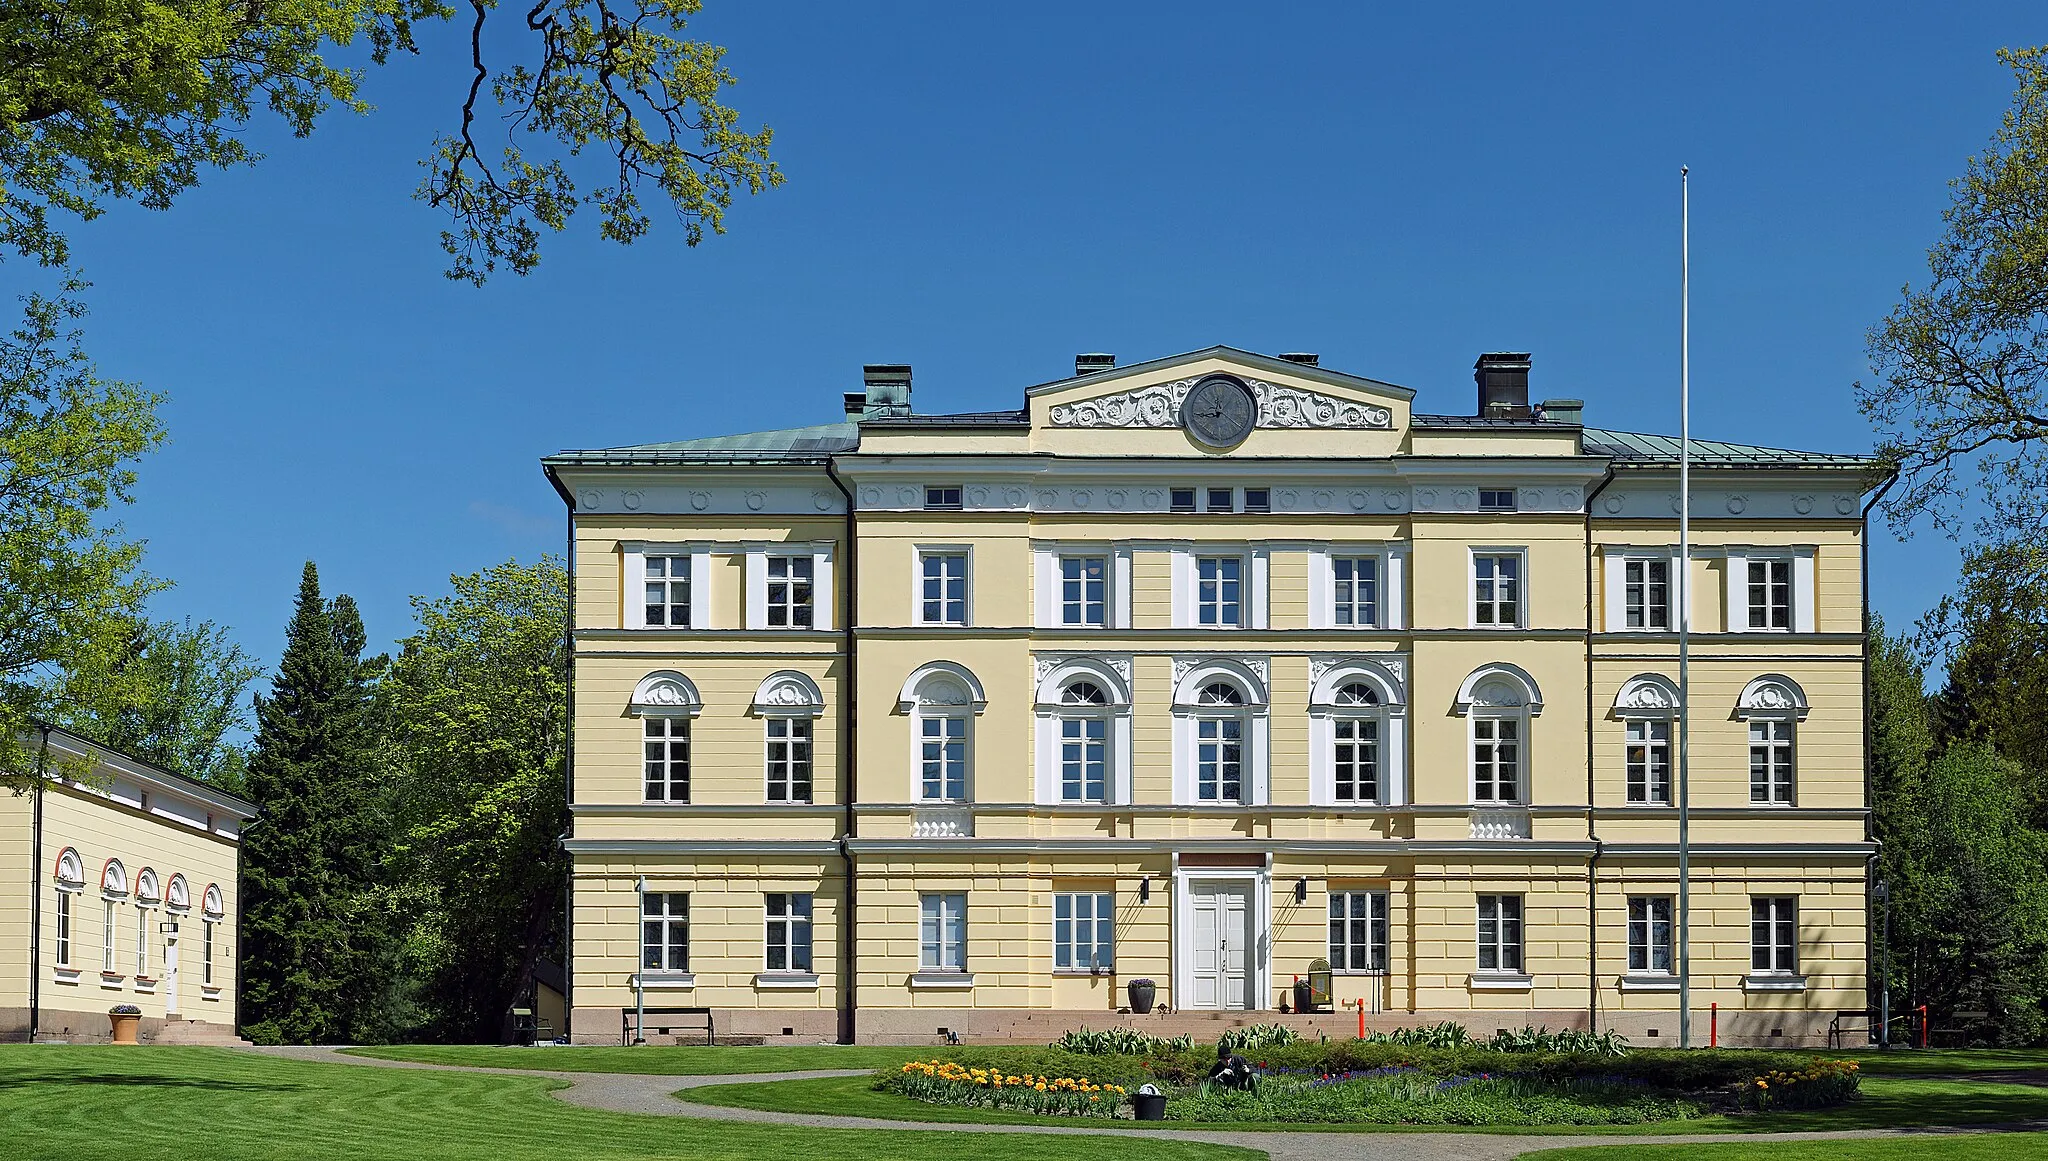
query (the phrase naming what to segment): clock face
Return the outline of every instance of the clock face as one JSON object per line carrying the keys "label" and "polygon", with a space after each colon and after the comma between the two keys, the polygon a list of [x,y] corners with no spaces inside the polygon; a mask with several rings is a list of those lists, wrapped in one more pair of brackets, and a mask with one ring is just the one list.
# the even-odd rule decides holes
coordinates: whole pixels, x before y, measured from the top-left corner
{"label": "clock face", "polygon": [[1229,447],[1241,442],[1253,431],[1257,416],[1257,404],[1252,392],[1241,380],[1229,375],[1215,374],[1201,379],[1188,392],[1181,406],[1181,424],[1191,437],[1210,447]]}

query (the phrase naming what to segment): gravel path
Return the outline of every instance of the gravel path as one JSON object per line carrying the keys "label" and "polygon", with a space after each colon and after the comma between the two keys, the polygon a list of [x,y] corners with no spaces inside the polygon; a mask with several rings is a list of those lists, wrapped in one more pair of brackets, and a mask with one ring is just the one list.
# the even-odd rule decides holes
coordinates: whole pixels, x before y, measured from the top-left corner
{"label": "gravel path", "polygon": [[[1714,1142],[1758,1142],[1889,1137],[1939,1137],[1977,1132],[2045,1129],[2046,1124],[1955,1129],[1850,1130],[1796,1133],[1571,1136],[1420,1132],[1243,1131],[1176,1129],[1145,1130],[1147,1136],[1244,1147],[1264,1152],[1274,1161],[1509,1161],[1529,1151],[1585,1145],[1696,1144]],[[1106,1130],[1058,1125],[985,1125],[894,1121],[861,1117],[772,1112],[696,1103],[683,1090],[714,1085],[864,1075],[873,1070],[829,1070],[766,1074],[683,1076],[497,1069],[392,1061],[343,1054],[333,1047],[274,1047],[251,1050],[296,1059],[367,1066],[465,1071],[553,1078],[569,1086],[552,1094],[571,1104],[608,1111],[811,1127],[910,1131],[1112,1135],[1136,1130]]]}

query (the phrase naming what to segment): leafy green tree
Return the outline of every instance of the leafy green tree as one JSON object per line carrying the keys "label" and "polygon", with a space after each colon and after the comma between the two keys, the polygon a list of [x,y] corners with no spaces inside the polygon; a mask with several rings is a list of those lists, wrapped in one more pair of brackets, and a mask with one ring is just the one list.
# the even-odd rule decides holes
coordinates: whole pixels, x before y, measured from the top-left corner
{"label": "leafy green tree", "polygon": [[243,783],[247,753],[230,737],[251,724],[246,691],[262,671],[216,623],[129,620],[126,634],[103,634],[103,648],[78,659],[49,690],[52,722],[165,769],[239,794]]}
{"label": "leafy green tree", "polygon": [[[1925,667],[1910,638],[1888,633],[1882,618],[1872,615],[1869,628],[1870,798],[1873,837],[1880,841],[1877,875],[1889,885],[1894,913],[1925,906],[1918,857],[1927,847],[1924,783],[1936,746],[1933,715],[1925,689]],[[1879,914],[1870,915],[1870,978],[1892,991],[1892,1013],[1904,1013],[1911,1005],[1907,988],[1910,960],[1894,936],[1888,980],[1881,976],[1885,964],[1883,923]]]}
{"label": "leafy green tree", "polygon": [[77,322],[85,312],[74,296],[82,284],[67,281],[58,296],[26,295],[21,325],[0,339],[0,785],[20,787],[31,768],[19,744],[30,716],[40,708],[48,682],[109,645],[108,636],[126,630],[127,618],[159,584],[140,569],[141,544],[126,539],[112,513],[130,499],[136,461],[164,438],[155,414],[159,399],[129,384],[101,379],[80,348]]}
{"label": "leafy green tree", "polygon": [[378,709],[373,683],[383,659],[363,659],[365,636],[352,600],[323,601],[314,564],[305,565],[285,649],[269,696],[256,699],[257,733],[248,768],[247,791],[263,813],[244,833],[242,845],[243,929],[241,959],[245,1033],[266,1044],[380,1040],[388,1037],[392,925],[387,878],[391,846],[385,783],[376,744]]}
{"label": "leafy green tree", "polygon": [[[67,240],[52,214],[91,220],[113,199],[165,209],[207,169],[258,161],[243,137],[259,106],[267,106],[295,136],[305,137],[334,105],[366,113],[361,72],[332,62],[352,54],[376,64],[421,51],[414,30],[423,21],[456,21],[459,7],[437,0],[165,0],[142,5],[108,0],[12,0],[0,13],[0,244],[49,265],[68,262]],[[525,274],[538,262],[540,230],[561,231],[579,206],[596,209],[604,238],[630,244],[650,228],[643,192],[670,202],[692,246],[707,228],[720,233],[735,190],[757,193],[783,180],[768,154],[771,130],[746,131],[720,96],[735,80],[722,64],[723,48],[682,36],[703,0],[543,0],[506,17],[491,0],[469,0],[459,16],[468,33],[458,65],[465,92],[451,128],[434,141],[417,195],[450,216],[441,242],[450,259],[449,276],[481,283],[500,263]]]}
{"label": "leafy green tree", "polygon": [[1922,644],[1946,660],[1946,679],[1932,706],[1937,734],[1944,741],[1981,741],[2014,763],[2019,789],[2033,825],[2048,828],[2048,779],[2044,779],[2043,764],[2048,761],[2048,577],[2031,566],[2035,551],[2029,544],[2001,544],[1978,550],[1966,558],[1957,591],[1942,598],[1921,623]]}
{"label": "leafy green tree", "polygon": [[1880,451],[1899,465],[1902,486],[1884,506],[1900,527],[1924,516],[1954,533],[1978,513],[1977,528],[1987,539],[2039,542],[2048,530],[2048,272],[2048,47],[1999,52],[2018,82],[2011,104],[1991,142],[1955,182],[1944,235],[1929,252],[1929,280],[1904,290],[1901,303],[1869,333],[1867,351],[1876,378],[1858,386],[1859,406],[1880,431]]}
{"label": "leafy green tree", "polygon": [[564,628],[568,607],[567,577],[559,558],[545,557],[532,566],[509,561],[481,572],[451,578],[452,595],[413,599],[419,629],[405,640],[388,684],[399,765],[408,872],[427,903],[412,938],[424,972],[420,1000],[440,1037],[468,1042],[499,1037],[510,1006],[530,989],[537,961],[561,958],[568,863],[558,838],[567,829],[566,754],[568,688]]}

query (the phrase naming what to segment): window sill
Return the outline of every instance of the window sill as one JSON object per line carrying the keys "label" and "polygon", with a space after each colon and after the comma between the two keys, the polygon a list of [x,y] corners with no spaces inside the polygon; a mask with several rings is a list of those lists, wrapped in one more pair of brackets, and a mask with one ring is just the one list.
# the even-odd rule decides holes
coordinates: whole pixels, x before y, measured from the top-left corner
{"label": "window sill", "polygon": [[1478,972],[1470,977],[1468,986],[1470,990],[1481,991],[1526,992],[1533,989],[1533,978],[1527,974],[1507,973],[1492,973]]}
{"label": "window sill", "polygon": [[819,986],[819,977],[816,973],[804,972],[763,972],[757,974],[753,982],[757,989],[770,990],[816,990]]}
{"label": "window sill", "polygon": [[80,982],[82,975],[82,970],[73,967],[63,966],[54,966],[52,970],[55,982],[70,984],[76,984]]}
{"label": "window sill", "polygon": [[972,989],[974,985],[974,977],[972,973],[951,971],[927,971],[914,972],[909,979],[909,985],[913,988],[952,990],[963,990]]}
{"label": "window sill", "polygon": [[676,989],[681,990],[694,989],[696,982],[693,973],[684,972],[641,975],[635,975],[630,979],[633,984],[646,990],[667,989]]}
{"label": "window sill", "polygon": [[202,985],[200,991],[202,1000],[217,1001],[222,997],[222,988],[215,985]]}
{"label": "window sill", "polygon": [[1618,982],[1618,989],[1623,992],[1678,992],[1680,985],[1676,977],[1668,974],[1643,974],[1641,975],[1623,975]]}
{"label": "window sill", "polygon": [[1114,979],[1115,973],[1111,967],[1097,970],[1075,969],[1055,969],[1052,974],[1055,978],[1102,979]]}
{"label": "window sill", "polygon": [[100,973],[100,987],[112,990],[121,990],[125,985],[126,975],[104,972]]}
{"label": "window sill", "polygon": [[1746,992],[1763,993],[1800,993],[1807,990],[1806,980],[1801,976],[1785,974],[1786,975],[1752,975],[1744,978],[1743,987]]}
{"label": "window sill", "polygon": [[141,994],[155,994],[157,987],[157,980],[137,977],[134,982],[134,990]]}

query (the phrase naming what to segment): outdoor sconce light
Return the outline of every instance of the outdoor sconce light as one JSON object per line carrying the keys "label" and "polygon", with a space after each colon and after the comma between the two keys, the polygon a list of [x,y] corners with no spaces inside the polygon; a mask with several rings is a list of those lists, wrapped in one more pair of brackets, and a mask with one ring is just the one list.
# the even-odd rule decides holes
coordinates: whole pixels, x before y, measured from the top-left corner
{"label": "outdoor sconce light", "polygon": [[1139,888],[1139,899],[1140,903],[1149,902],[1151,893],[1150,880],[1148,877],[1141,880]]}
{"label": "outdoor sconce light", "polygon": [[1297,880],[1294,893],[1296,903],[1306,903],[1308,896],[1308,880],[1303,876]]}
{"label": "outdoor sconce light", "polygon": [[160,924],[160,934],[173,935],[177,934],[179,930],[179,924],[175,921],[168,921]]}

